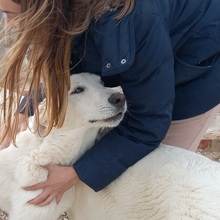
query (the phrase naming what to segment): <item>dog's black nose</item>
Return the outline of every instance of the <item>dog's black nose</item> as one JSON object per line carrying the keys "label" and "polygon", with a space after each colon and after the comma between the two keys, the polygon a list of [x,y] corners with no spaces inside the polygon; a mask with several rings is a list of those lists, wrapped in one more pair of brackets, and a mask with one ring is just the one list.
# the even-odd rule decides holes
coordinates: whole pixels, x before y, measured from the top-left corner
{"label": "dog's black nose", "polygon": [[117,107],[122,107],[126,104],[125,103],[126,98],[125,100],[125,95],[124,95],[121,93],[115,93],[111,95],[108,99],[108,101],[112,104]]}

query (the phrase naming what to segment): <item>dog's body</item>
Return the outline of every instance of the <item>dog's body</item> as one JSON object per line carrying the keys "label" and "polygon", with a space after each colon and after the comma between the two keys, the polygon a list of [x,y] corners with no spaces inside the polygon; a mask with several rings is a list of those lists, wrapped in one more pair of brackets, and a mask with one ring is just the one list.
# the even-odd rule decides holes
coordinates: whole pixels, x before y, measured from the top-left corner
{"label": "dog's body", "polygon": [[[40,166],[50,163],[69,165],[75,162],[93,143],[100,127],[115,126],[119,123],[126,109],[123,97],[101,86],[96,76],[81,74],[74,78],[73,86],[71,90],[70,100],[63,128],[55,129],[45,138],[40,138],[37,134],[33,134],[28,130],[20,134],[17,139],[18,148],[12,146],[0,152],[0,207],[9,213],[9,220],[54,220],[63,212],[67,210],[71,220],[196,220],[220,220],[220,165],[200,155],[175,147],[161,145],[160,147],[138,162],[107,187],[99,192],[95,192],[83,183],[78,184],[65,193],[58,205],[53,201],[49,206],[39,207],[27,204],[29,200],[37,196],[41,191],[34,192],[24,191],[21,187],[35,184],[44,181],[47,177],[47,171]],[[80,92],[76,87],[86,90]],[[93,97],[87,96],[91,93]]]}
{"label": "dog's body", "polygon": [[75,202],[72,211],[76,220],[111,220],[115,219],[120,220],[220,220],[220,165],[216,162],[211,161],[203,156],[176,147],[160,145],[160,147],[130,168],[111,184],[101,191],[97,193],[92,190],[84,184],[76,186]]}

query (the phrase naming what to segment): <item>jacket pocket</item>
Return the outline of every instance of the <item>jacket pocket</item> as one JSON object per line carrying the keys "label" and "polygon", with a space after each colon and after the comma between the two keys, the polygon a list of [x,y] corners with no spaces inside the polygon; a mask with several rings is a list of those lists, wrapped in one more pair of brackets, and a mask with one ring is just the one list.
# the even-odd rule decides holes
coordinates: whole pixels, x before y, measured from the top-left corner
{"label": "jacket pocket", "polygon": [[209,69],[210,71],[211,66],[197,65],[193,65],[186,63],[185,62],[181,60],[175,55],[174,58],[175,56],[174,72],[175,70],[175,84],[177,85],[181,84],[186,83],[192,80],[200,77],[205,74]]}

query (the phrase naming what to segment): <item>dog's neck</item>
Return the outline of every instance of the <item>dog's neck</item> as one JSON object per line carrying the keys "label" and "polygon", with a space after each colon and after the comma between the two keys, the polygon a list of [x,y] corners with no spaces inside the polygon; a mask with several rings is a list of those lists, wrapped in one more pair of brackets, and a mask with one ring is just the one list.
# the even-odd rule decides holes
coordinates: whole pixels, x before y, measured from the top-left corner
{"label": "dog's neck", "polygon": [[40,150],[45,152],[45,154],[52,154],[49,152],[54,152],[54,154],[59,155],[59,158],[56,158],[56,161],[51,161],[49,162],[58,164],[57,163],[61,165],[70,165],[74,163],[89,149],[93,146],[97,136],[99,129],[100,128],[92,127],[93,128],[86,127],[67,129],[63,127],[59,128],[54,128],[47,136],[43,138],[38,135],[35,135],[36,139],[39,139],[41,143],[39,145]]}
{"label": "dog's neck", "polygon": [[39,150],[41,155],[45,155],[45,158],[50,158],[47,160],[45,160],[45,163],[50,163],[62,165],[70,165],[77,161],[87,150],[93,146],[100,128],[98,127],[92,127],[88,124],[84,126],[79,127],[78,123],[70,123],[67,121],[62,127],[58,128],[54,127],[51,131],[47,136],[43,137],[36,131],[36,123],[33,121],[31,121],[30,131],[28,128],[25,132],[22,132],[17,136],[16,141],[17,147],[24,151],[28,154],[33,151]]}

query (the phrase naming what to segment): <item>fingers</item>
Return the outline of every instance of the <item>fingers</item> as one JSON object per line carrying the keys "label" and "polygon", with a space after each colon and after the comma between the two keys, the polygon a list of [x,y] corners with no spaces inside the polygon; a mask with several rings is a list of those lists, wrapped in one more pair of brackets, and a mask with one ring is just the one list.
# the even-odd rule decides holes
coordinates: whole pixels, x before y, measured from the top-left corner
{"label": "fingers", "polygon": [[[38,190],[43,189],[48,186],[48,181],[44,181],[46,182],[39,183],[31,186],[23,187],[24,190],[29,191],[34,191]],[[47,164],[49,165],[42,166],[45,168],[49,171],[53,165]]]}
{"label": "fingers", "polygon": [[36,205],[39,206],[44,206],[48,205],[55,199],[56,203],[58,204],[60,201],[63,195],[63,193],[58,194],[55,198],[55,196],[55,195],[48,193],[45,189],[45,191],[35,198],[27,202],[30,204]]}
{"label": "fingers", "polygon": [[38,184],[26,187],[23,188],[24,190],[29,191],[36,191],[37,190],[44,189],[46,185],[46,182],[42,182],[44,183],[38,183]]}
{"label": "fingers", "polygon": [[58,195],[57,194],[56,200],[57,205],[60,201],[63,195],[63,193]]}
{"label": "fingers", "polygon": [[[64,193],[79,181],[78,175],[75,172],[72,167],[66,167],[50,164],[48,165],[42,166],[48,170],[48,174],[47,179],[45,182],[39,183],[35,185],[22,188],[25,190],[32,191],[38,190],[42,190],[43,192],[35,198],[30,201],[29,200],[29,204],[32,204],[40,206],[48,205],[49,203],[55,199],[56,203],[59,203]],[[59,176],[59,178],[56,177]]]}
{"label": "fingers", "polygon": [[27,203],[39,206],[44,206],[48,205],[54,200],[54,196],[49,194],[49,196],[47,192],[45,192],[41,194],[34,199],[31,200]]}

